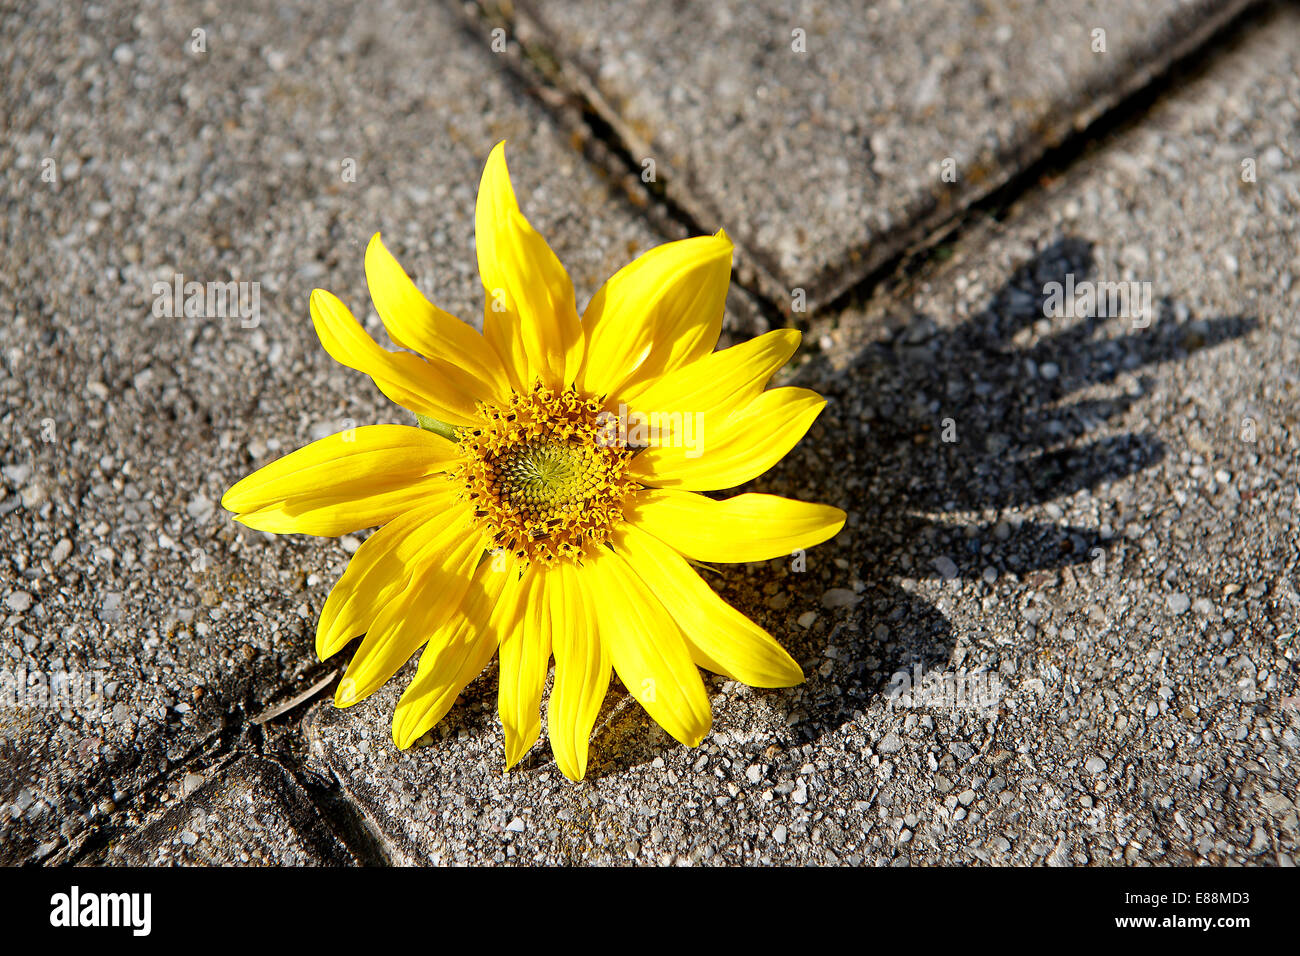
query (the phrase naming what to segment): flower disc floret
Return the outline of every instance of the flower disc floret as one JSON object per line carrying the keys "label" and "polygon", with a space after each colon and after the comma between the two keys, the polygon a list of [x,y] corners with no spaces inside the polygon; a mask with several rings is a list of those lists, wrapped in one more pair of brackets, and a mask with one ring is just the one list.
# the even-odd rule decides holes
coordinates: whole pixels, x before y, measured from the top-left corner
{"label": "flower disc floret", "polygon": [[641,486],[626,474],[633,451],[610,440],[600,402],[571,388],[559,392],[538,384],[526,393],[513,393],[507,405],[480,404],[481,425],[458,433],[464,459],[453,472],[463,485],[463,493],[498,548],[517,557],[549,565],[560,559],[578,559],[586,546],[604,544],[623,518],[623,502]]}

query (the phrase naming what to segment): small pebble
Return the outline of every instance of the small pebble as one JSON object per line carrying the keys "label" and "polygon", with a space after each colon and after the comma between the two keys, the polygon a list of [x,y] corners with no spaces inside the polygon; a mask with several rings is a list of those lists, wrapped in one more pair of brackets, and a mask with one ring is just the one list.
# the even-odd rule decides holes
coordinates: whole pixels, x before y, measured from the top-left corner
{"label": "small pebble", "polygon": [[31,594],[25,591],[14,591],[6,597],[5,602],[8,607],[13,611],[17,613],[24,613],[32,606],[33,598]]}
{"label": "small pebble", "polygon": [[945,581],[953,580],[958,574],[958,568],[954,561],[948,556],[944,555],[934,560],[933,565]]}
{"label": "small pebble", "polygon": [[833,588],[828,590],[822,595],[821,602],[824,607],[828,609],[853,606],[857,604],[861,599],[860,595],[850,589],[838,588]]}
{"label": "small pebble", "polygon": [[883,737],[876,746],[876,750],[880,753],[885,754],[891,754],[896,753],[902,749],[903,743],[901,739],[897,734],[890,732]]}

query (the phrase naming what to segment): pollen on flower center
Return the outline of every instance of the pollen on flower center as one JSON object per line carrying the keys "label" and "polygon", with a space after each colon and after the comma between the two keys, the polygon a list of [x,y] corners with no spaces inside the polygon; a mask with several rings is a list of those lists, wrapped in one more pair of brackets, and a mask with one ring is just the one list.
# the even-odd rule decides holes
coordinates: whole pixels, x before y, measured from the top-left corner
{"label": "pollen on flower center", "polygon": [[460,431],[459,440],[465,458],[455,472],[463,483],[464,495],[475,505],[475,512],[496,546],[528,560],[549,564],[560,558],[578,559],[585,545],[604,543],[622,518],[622,503],[639,485],[625,474],[633,452],[613,441],[601,417],[601,404],[570,389],[558,393],[539,384],[527,393],[514,393],[507,405],[480,405],[481,426]]}

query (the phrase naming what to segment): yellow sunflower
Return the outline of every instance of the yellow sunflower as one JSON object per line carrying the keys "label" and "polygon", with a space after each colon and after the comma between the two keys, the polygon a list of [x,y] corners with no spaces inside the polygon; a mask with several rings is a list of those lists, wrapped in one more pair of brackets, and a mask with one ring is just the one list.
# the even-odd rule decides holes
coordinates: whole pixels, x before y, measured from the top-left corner
{"label": "yellow sunflower", "polygon": [[497,653],[506,768],[515,765],[540,737],[542,700],[551,658],[555,660],[547,717],[551,749],[562,772],[576,781],[585,775],[589,739],[613,671],[652,718],[680,742],[695,747],[711,728],[710,703],[698,667],[756,687],[790,687],[804,679],[799,666],[771,636],[718,597],[688,562],[758,562],[819,544],[839,532],[845,517],[840,509],[758,493],[716,500],[699,492],[731,488],[766,472],[804,435],[826,402],[812,390],[765,387],[798,347],[799,332],[781,329],[718,352],[733,246],[724,233],[659,245],[620,270],[593,297],[580,320],[571,281],[551,249],[520,212],[510,181],[502,142],[489,155],[478,193],[475,224],[478,264],[486,295],[483,334],[428,302],[375,234],[365,254],[365,272],[375,308],[399,352],[380,347],[332,293],[313,290],[309,309],[321,343],[334,359],[369,376],[387,397],[415,413],[421,427],[383,424],[360,427],[309,444],[236,483],[221,501],[243,524],[262,531],[333,536],[382,525],[359,548],[321,610],[315,648],[323,660],[364,634],[334,700],[342,708],[373,694],[423,645],[419,666],[393,714],[393,739],[406,749],[437,723]]}

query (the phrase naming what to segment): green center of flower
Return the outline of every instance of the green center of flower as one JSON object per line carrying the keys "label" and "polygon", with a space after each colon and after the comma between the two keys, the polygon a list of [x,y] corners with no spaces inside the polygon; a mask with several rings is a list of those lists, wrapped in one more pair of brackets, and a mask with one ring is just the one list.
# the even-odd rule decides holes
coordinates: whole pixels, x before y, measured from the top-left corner
{"label": "green center of flower", "polygon": [[623,518],[622,505],[640,486],[626,471],[634,451],[608,440],[600,402],[570,389],[557,392],[535,384],[528,392],[513,394],[505,405],[479,405],[480,425],[459,430],[456,437],[464,458],[452,471],[494,547],[546,566],[561,559],[579,561],[587,548],[605,543]]}
{"label": "green center of flower", "polygon": [[571,513],[597,493],[603,473],[602,463],[592,456],[591,447],[545,438],[507,449],[493,461],[500,484],[502,499],[515,509],[536,520],[545,520]]}

